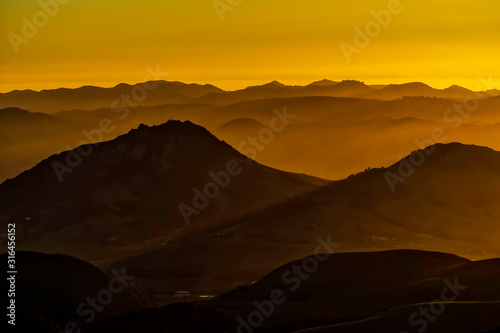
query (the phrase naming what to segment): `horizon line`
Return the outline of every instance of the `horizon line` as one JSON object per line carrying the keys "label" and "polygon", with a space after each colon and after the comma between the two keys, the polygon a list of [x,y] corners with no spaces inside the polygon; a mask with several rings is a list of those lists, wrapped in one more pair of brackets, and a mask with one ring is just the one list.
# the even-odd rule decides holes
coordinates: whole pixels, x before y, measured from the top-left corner
{"label": "horizon line", "polygon": [[39,93],[45,91],[53,91],[62,89],[73,90],[88,87],[107,89],[111,89],[123,84],[133,86],[149,82],[156,82],[179,83],[190,85],[197,85],[201,86],[210,85],[227,92],[232,92],[246,89],[246,88],[262,86],[273,83],[279,83],[287,87],[305,87],[321,81],[329,81],[333,83],[339,83],[349,81],[353,81],[362,83],[369,87],[397,85],[398,86],[407,84],[418,83],[423,84],[435,90],[444,90],[453,87],[457,87],[469,90],[473,92],[481,92],[493,90],[499,90],[494,88],[483,90],[475,90],[462,85],[454,84],[442,88],[438,88],[422,81],[405,81],[401,83],[390,83],[386,84],[380,83],[368,83],[364,80],[356,79],[347,79],[335,80],[325,78],[321,79],[318,79],[305,84],[288,84],[281,82],[283,81],[275,80],[269,81],[255,85],[255,84],[243,86],[236,89],[226,89],[214,84],[210,83],[187,82],[176,80],[169,81],[165,80],[151,80],[133,83],[125,82],[120,82],[109,85],[102,84],[98,85],[92,84],[80,84],[73,87],[64,86],[60,86],[52,88],[36,89],[26,88],[24,89],[0,90],[0,94],[6,94],[16,92],[30,91]]}

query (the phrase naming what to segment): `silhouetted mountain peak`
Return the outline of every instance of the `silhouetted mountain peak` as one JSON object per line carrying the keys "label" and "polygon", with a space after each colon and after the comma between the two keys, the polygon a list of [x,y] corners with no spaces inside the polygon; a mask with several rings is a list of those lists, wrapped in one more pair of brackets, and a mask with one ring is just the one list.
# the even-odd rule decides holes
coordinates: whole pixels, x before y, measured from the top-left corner
{"label": "silhouetted mountain peak", "polygon": [[228,160],[245,158],[241,154],[224,142],[218,139],[203,127],[194,124],[189,121],[170,120],[163,124],[155,126],[140,125],[135,129],[110,141],[84,145],[71,150],[52,156],[15,178],[4,182],[2,186],[15,186],[22,191],[24,184],[38,184],[35,186],[58,186],[62,178],[65,184],[75,182],[79,183],[78,187],[83,180],[90,187],[99,183],[111,183],[135,175],[146,175],[152,172],[162,171],[167,172],[175,166],[181,168],[191,165],[212,163],[211,161],[221,159]]}
{"label": "silhouetted mountain peak", "polygon": [[265,127],[262,123],[252,118],[237,118],[231,120],[227,122],[221,126],[219,127],[222,129],[231,130],[229,129],[240,130],[251,128],[255,129],[257,131]]}
{"label": "silhouetted mountain peak", "polygon": [[499,165],[500,159],[500,153],[490,148],[482,146],[462,144],[457,142],[445,144],[439,143],[427,148],[434,152],[430,155],[441,162],[464,165],[465,164],[482,164],[488,166],[495,164]]}
{"label": "silhouetted mountain peak", "polygon": [[175,120],[170,120],[163,124],[155,126],[148,126],[144,124],[140,124],[137,129],[133,129],[126,134],[118,137],[114,140],[100,144],[96,149],[98,153],[97,158],[110,162],[119,163],[128,160],[143,164],[145,168],[164,169],[170,164],[187,157],[199,155],[216,157],[226,155],[238,154],[235,150],[224,142],[218,139],[202,126],[196,125],[189,121],[184,122]]}
{"label": "silhouetted mountain peak", "polygon": [[148,126],[142,123],[138,126],[138,128],[136,129],[141,130],[146,130],[144,129],[149,128]]}
{"label": "silhouetted mountain peak", "polygon": [[456,85],[452,85],[446,89],[456,89],[465,90],[469,90],[465,88],[455,84]]}
{"label": "silhouetted mountain peak", "polygon": [[400,84],[400,86],[412,87],[425,88],[431,88],[430,86],[424,83],[420,82],[410,82],[408,83]]}
{"label": "silhouetted mountain peak", "polygon": [[340,82],[339,85],[347,86],[358,87],[368,87],[364,82],[355,80],[344,80]]}
{"label": "silhouetted mountain peak", "polygon": [[332,81],[327,79],[323,79],[323,80],[316,81],[309,84],[309,86],[331,86],[336,85],[340,82]]}
{"label": "silhouetted mountain peak", "polygon": [[17,114],[24,114],[31,113],[27,110],[16,107],[6,107],[8,108],[4,108],[0,109],[0,115]]}
{"label": "silhouetted mountain peak", "polygon": [[442,90],[443,92],[454,93],[459,95],[460,96],[468,94],[473,94],[473,91],[468,89],[461,86],[455,85],[453,85],[449,87]]}
{"label": "silhouetted mountain peak", "polygon": [[[421,166],[435,168],[441,172],[446,168],[449,170],[456,170],[465,167],[475,170],[475,166],[481,166],[490,169],[500,170],[500,153],[490,148],[481,146],[464,144],[456,142],[450,143],[440,143],[429,146],[424,149],[415,150],[403,159],[407,161],[415,161],[417,170],[420,166],[419,164],[422,159]],[[389,168],[397,168],[401,162],[398,162]]]}
{"label": "silhouetted mountain peak", "polygon": [[283,87],[287,86],[275,80],[273,81],[272,81],[268,83],[263,85],[263,86],[268,87]]}
{"label": "silhouetted mountain peak", "polygon": [[27,120],[25,121],[34,120],[49,119],[53,119],[53,117],[49,115],[43,113],[33,112],[20,108],[16,107],[8,107],[6,108],[0,109],[0,119],[21,120]]}
{"label": "silhouetted mountain peak", "polygon": [[143,137],[145,136],[152,139],[155,138],[167,137],[171,138],[176,135],[179,140],[186,136],[190,136],[203,138],[206,142],[211,141],[221,142],[216,137],[211,134],[208,130],[201,126],[194,124],[190,121],[168,120],[167,122],[159,125],[148,126],[142,123],[135,129],[130,130],[127,134],[120,136],[116,140],[129,137],[133,139]]}
{"label": "silhouetted mountain peak", "polygon": [[[500,152],[494,150],[490,148],[474,145],[468,145],[456,142],[444,144],[440,143],[428,146],[424,149],[417,149],[397,162],[386,168],[376,168],[366,170],[339,182],[346,185],[345,190],[349,192],[362,189],[364,194],[368,193],[365,186],[370,184],[388,191],[385,175],[388,170],[393,175],[403,175],[405,179],[414,179],[418,178],[420,183],[429,181],[433,182],[438,179],[453,172],[458,172],[466,170],[467,173],[473,173],[480,174],[485,171],[499,173],[500,167]],[[423,172],[423,178],[420,178],[416,175],[425,169],[430,172]]]}

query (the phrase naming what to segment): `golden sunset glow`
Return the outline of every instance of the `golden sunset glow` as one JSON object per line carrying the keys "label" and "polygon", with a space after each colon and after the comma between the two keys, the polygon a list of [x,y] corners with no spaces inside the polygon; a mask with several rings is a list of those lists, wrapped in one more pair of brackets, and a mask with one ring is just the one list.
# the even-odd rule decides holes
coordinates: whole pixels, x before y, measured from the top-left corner
{"label": "golden sunset glow", "polygon": [[0,0],[0,252],[8,280],[3,319],[20,332],[125,333],[175,332],[180,333],[376,333],[399,332],[452,333],[500,333],[500,19],[500,0]]}
{"label": "golden sunset glow", "polygon": [[[440,89],[455,84],[476,89],[479,77],[500,77],[498,58],[500,52],[499,21],[500,2],[494,0],[462,1],[402,0],[399,5],[400,13],[391,15],[390,22],[358,53],[353,54],[349,64],[340,48],[341,42],[354,45],[355,27],[364,30],[367,23],[374,20],[372,13],[388,9],[388,0],[332,1],[280,0],[271,2],[246,0],[232,6],[225,0],[218,2],[225,4],[227,11],[218,14],[212,0],[172,1],[66,0],[55,9],[44,26],[42,16],[38,17],[38,32],[14,47],[12,33],[23,38],[24,16],[33,24],[33,16],[42,9],[38,1],[6,0],[0,3],[0,29],[2,37],[0,60],[0,92],[16,89],[42,89],[88,85],[112,86],[121,82],[134,83],[143,81],[146,67],[159,65],[163,71],[170,73],[168,80],[213,84],[225,89],[234,89],[275,80],[288,84],[305,84],[324,78],[335,80],[356,79],[371,84],[399,83],[421,81]],[[54,3],[49,0],[40,3]]]}

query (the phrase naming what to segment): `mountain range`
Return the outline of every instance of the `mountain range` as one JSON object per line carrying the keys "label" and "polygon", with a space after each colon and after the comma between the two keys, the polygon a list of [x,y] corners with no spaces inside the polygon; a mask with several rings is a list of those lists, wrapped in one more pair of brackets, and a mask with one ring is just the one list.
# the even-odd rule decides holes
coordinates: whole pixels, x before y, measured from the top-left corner
{"label": "mountain range", "polygon": [[[311,254],[319,236],[341,244],[342,251],[368,251],[404,248],[433,250],[454,253],[471,258],[488,258],[500,255],[498,243],[500,211],[500,153],[488,148],[455,143],[434,145],[412,154],[387,168],[370,169],[340,181],[330,181],[305,175],[286,172],[264,166],[246,157],[202,127],[189,122],[170,121],[162,125],[150,127],[143,125],[111,141],[86,145],[50,157],[31,169],[0,185],[0,225],[16,222],[18,245],[23,250],[71,255],[91,262],[105,270],[118,266],[125,266],[140,279],[144,289],[163,290],[202,290],[222,292],[257,279],[279,265]],[[408,167],[408,161],[424,159],[410,174],[403,174],[401,170]],[[402,178],[391,186],[390,177]]]}
{"label": "mountain range", "polygon": [[[186,84],[181,82],[160,80],[141,83],[133,85],[123,83],[111,88],[88,86],[72,89],[62,88],[50,90],[35,91],[31,90],[16,90],[5,93],[0,93],[0,108],[17,107],[39,112],[50,113],[76,109],[92,110],[109,107],[116,99],[120,100],[123,95],[131,95],[135,88],[154,86],[156,88],[147,91],[147,97],[142,101],[142,96],[132,102],[136,105],[146,106],[169,104],[212,104],[225,105],[250,100],[314,96],[344,97],[389,100],[416,96],[463,100],[474,96],[476,92],[456,85],[443,89],[436,89],[420,82],[385,85],[367,85],[361,81],[345,80],[340,82],[328,80],[317,81],[305,86],[291,86],[275,81],[258,86],[252,86],[244,89],[232,91],[226,91],[212,85]],[[494,96],[500,96],[500,91],[496,89],[485,90],[479,93],[488,93]]]}
{"label": "mountain range", "polygon": [[[286,86],[276,81],[236,91],[224,91],[214,86],[158,81],[109,88],[87,87],[36,92],[27,90],[0,94],[0,195],[0,227],[15,223],[18,276],[15,295],[21,331],[148,332],[306,332],[443,332],[494,333],[499,331],[500,225],[500,114],[500,93],[496,90],[478,93],[456,86],[441,90],[419,83],[370,87],[361,82],[321,80],[306,86]],[[139,91],[146,91],[148,95],[137,98]]]}
{"label": "mountain range", "polygon": [[[212,101],[175,103],[160,99],[177,92],[166,83],[151,91],[143,102],[136,101],[129,107],[124,101],[112,108],[113,99],[120,99],[123,92],[101,88],[109,99],[103,104],[95,103],[90,110],[72,109],[78,106],[62,100],[61,109],[48,97],[46,113],[36,113],[38,103],[36,97],[12,97],[4,109],[0,109],[0,136],[7,144],[0,146],[0,152],[4,158],[0,165],[0,181],[14,177],[51,155],[85,144],[111,140],[137,127],[142,123],[150,126],[162,124],[169,119],[188,120],[199,124],[243,153],[248,155],[249,137],[257,137],[261,130],[265,130],[274,116],[274,110],[285,110],[295,116],[286,129],[276,134],[272,143],[259,150],[255,159],[260,163],[296,173],[303,173],[331,180],[343,179],[368,167],[388,166],[409,152],[435,143],[456,142],[485,146],[500,150],[500,116],[497,111],[500,106],[500,96],[484,95],[480,99],[464,100],[423,97],[408,97],[392,100],[325,96],[306,95],[312,93],[306,90],[303,96],[279,97],[291,95],[272,93],[276,89],[290,89],[286,88],[255,87],[247,89],[270,90],[269,95],[247,94],[244,90],[234,94],[243,96],[230,101],[232,92],[216,94],[223,102]],[[93,97],[74,98],[79,103],[93,103]],[[433,134],[435,130],[442,132],[436,138]],[[100,129],[104,121],[108,126],[104,129]],[[129,96],[134,88],[130,86],[128,92]]]}

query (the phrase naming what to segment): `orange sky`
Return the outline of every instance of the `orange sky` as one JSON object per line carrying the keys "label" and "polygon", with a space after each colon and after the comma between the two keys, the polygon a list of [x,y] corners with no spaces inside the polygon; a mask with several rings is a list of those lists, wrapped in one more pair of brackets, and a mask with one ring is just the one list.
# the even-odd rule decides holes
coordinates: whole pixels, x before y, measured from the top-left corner
{"label": "orange sky", "polygon": [[[146,68],[160,66],[161,70],[170,73],[165,79],[187,82],[210,83],[226,89],[234,89],[275,80],[288,84],[306,84],[319,79],[358,79],[370,84],[421,81],[438,88],[459,84],[475,90],[481,77],[500,78],[498,59],[500,48],[500,0],[459,1],[443,0],[402,0],[398,5],[396,0],[319,0],[315,1],[297,0],[230,0],[218,1],[219,7],[228,11],[217,13],[213,0],[140,0],[41,0],[41,4],[66,3],[48,7],[45,15],[39,1],[17,0],[1,0],[0,5],[0,28],[2,38],[0,48],[0,91],[82,86],[86,84],[112,86],[120,82],[134,83],[141,82],[146,74]],[[369,44],[358,47],[348,63],[340,45],[345,43],[355,47],[355,28],[365,31],[366,24],[374,20],[372,13],[395,8],[387,24],[372,31]],[[36,32],[27,30],[25,21],[35,25]]]}

